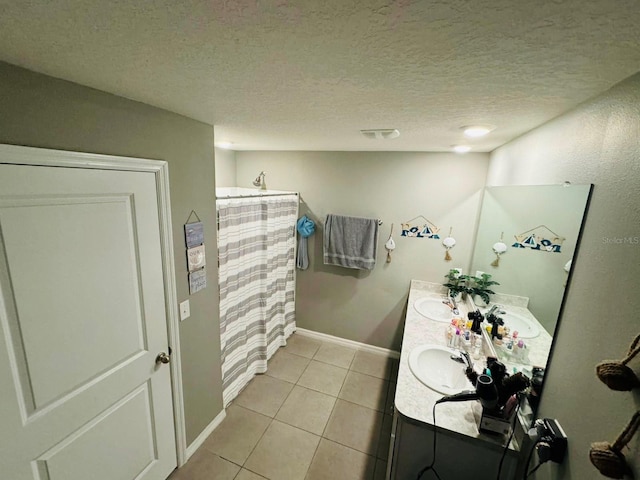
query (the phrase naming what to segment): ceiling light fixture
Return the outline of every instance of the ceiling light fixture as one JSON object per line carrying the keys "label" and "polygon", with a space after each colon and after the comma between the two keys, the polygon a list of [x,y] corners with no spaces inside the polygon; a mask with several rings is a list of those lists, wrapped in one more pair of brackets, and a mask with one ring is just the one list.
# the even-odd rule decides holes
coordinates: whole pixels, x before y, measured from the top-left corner
{"label": "ceiling light fixture", "polygon": [[477,138],[485,136],[496,128],[494,125],[471,125],[469,126],[465,126],[461,127],[465,136],[469,138]]}
{"label": "ceiling light fixture", "polygon": [[400,134],[399,129],[367,129],[363,130],[360,130],[361,134],[368,138],[380,140],[385,139],[390,139],[397,138]]}
{"label": "ceiling light fixture", "polygon": [[219,142],[215,144],[218,148],[227,149],[231,149],[233,145],[233,143],[231,142]]}
{"label": "ceiling light fixture", "polygon": [[453,151],[460,154],[469,152],[471,149],[471,147],[467,145],[457,145],[453,146]]}

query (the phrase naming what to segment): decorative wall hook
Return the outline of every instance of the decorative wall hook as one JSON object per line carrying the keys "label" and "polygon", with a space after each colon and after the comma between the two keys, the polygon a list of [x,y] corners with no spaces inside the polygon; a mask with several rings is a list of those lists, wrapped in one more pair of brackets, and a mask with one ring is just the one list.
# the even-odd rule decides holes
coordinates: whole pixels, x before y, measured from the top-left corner
{"label": "decorative wall hook", "polygon": [[503,241],[504,232],[501,232],[500,241],[495,243],[492,248],[493,248],[494,253],[496,254],[496,258],[491,264],[491,266],[496,267],[500,266],[499,265],[500,255],[504,254],[507,250],[507,246]]}
{"label": "decorative wall hook", "polygon": [[612,445],[607,442],[596,442],[592,443],[589,455],[590,460],[602,475],[610,478],[621,479],[631,471],[628,466],[622,450],[630,441],[640,426],[640,411],[636,411],[634,416]]}
{"label": "decorative wall hook", "polygon": [[442,243],[446,250],[445,257],[444,256],[445,261],[449,261],[453,259],[452,258],[450,254],[450,249],[452,249],[456,244],[456,240],[451,236],[452,232],[452,227],[450,227],[449,234],[449,236],[444,239],[443,239]]}
{"label": "decorative wall hook", "polygon": [[626,365],[640,352],[640,334],[638,334],[630,345],[627,356],[621,361],[604,361],[596,366],[596,374],[598,378],[610,388],[617,391],[629,391],[640,386],[640,380],[631,368]]}
{"label": "decorative wall hook", "polygon": [[390,233],[388,240],[385,245],[385,247],[387,251],[387,256],[386,263],[391,263],[391,253],[396,247],[395,243],[392,237],[394,224],[391,224],[391,228]]}

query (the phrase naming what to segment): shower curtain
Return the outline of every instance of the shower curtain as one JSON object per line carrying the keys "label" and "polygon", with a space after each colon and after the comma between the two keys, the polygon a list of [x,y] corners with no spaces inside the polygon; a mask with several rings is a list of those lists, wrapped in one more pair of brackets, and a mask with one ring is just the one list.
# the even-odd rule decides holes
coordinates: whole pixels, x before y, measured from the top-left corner
{"label": "shower curtain", "polygon": [[256,373],[264,373],[267,368],[267,361],[295,330],[295,228],[298,211],[298,195],[222,199],[218,199],[217,204],[219,227],[218,236],[220,315],[223,389],[223,400],[226,407]]}

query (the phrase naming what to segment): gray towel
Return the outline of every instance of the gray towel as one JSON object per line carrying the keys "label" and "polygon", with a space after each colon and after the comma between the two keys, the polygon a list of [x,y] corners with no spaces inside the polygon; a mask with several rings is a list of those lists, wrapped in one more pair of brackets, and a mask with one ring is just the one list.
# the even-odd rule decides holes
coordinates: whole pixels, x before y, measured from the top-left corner
{"label": "gray towel", "polygon": [[354,269],[371,270],[375,267],[377,250],[378,230],[378,220],[329,214],[326,219],[324,229],[324,264],[341,266]]}

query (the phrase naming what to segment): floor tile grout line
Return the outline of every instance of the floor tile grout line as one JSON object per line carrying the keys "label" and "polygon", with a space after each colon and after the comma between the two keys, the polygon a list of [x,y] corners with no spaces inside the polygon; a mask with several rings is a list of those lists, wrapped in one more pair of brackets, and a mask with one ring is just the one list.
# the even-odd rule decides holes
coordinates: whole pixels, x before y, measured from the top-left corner
{"label": "floor tile grout line", "polygon": [[[374,464],[374,468],[373,472],[375,473],[375,463],[379,459],[378,452],[382,434],[382,430],[386,406],[386,400],[391,383],[390,378],[382,378],[353,370],[351,368],[358,352],[356,351],[347,369],[342,367],[324,362],[314,358],[321,347],[320,345],[311,358],[298,355],[309,360],[308,364],[303,371],[298,377],[292,388],[278,408],[273,417],[262,414],[270,419],[269,424],[241,466],[242,469],[266,433],[276,420],[291,427],[310,434],[318,436],[319,440],[311,460],[305,472],[305,478],[306,478],[317,453],[320,443],[324,439],[333,442],[344,447],[363,454],[373,459]],[[374,437],[377,437],[376,448],[374,453],[364,452],[326,437],[325,434],[328,426],[337,404],[338,399],[348,403],[361,407],[371,411],[380,413],[382,417],[380,423],[379,428]],[[330,414],[320,435],[290,424],[281,420],[277,420],[276,417],[297,385],[302,388],[329,396],[334,398],[334,403]],[[339,396],[343,389],[348,375],[350,371],[386,382],[385,394],[385,404],[381,411],[340,398]],[[301,379],[314,360],[321,363],[348,371],[343,379],[337,396],[336,396],[298,384]],[[280,379],[276,377],[271,377],[289,383],[293,383]]]}

